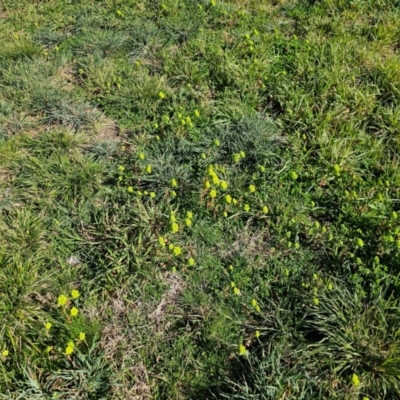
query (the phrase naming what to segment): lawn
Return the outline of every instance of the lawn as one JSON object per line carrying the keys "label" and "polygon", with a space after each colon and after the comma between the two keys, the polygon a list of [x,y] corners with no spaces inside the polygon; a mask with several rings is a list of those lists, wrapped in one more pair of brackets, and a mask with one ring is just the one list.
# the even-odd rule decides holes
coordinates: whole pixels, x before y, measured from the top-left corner
{"label": "lawn", "polygon": [[400,0],[103,0],[1,0],[0,13],[0,399],[61,400],[231,399],[236,400],[400,400]]}

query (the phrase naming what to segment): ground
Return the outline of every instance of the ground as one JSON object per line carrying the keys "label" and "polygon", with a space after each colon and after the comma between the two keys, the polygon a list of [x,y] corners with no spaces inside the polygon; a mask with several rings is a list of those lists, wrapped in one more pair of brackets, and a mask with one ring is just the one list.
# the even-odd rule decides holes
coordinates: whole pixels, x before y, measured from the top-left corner
{"label": "ground", "polygon": [[0,5],[0,355],[0,399],[235,399],[239,400],[400,399],[399,285],[400,237],[400,135],[400,2],[396,0],[262,0],[164,0],[47,1],[3,0]]}

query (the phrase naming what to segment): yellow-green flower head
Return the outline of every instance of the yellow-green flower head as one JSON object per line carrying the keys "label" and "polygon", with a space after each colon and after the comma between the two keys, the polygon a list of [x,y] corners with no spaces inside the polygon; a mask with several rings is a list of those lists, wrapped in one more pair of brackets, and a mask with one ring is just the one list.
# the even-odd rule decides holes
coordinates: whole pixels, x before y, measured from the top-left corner
{"label": "yellow-green flower head", "polygon": [[73,289],[71,292],[71,296],[74,300],[75,299],[79,298],[80,294],[78,290],[77,289]]}
{"label": "yellow-green flower head", "polygon": [[237,204],[238,200],[234,198],[232,198],[232,202],[235,206]]}
{"label": "yellow-green flower head", "polygon": [[143,193],[141,193],[143,192],[139,190],[138,189],[137,194],[139,197],[142,196]]}
{"label": "yellow-green flower head", "polygon": [[68,345],[65,350],[65,355],[71,355],[74,351],[74,347],[73,347],[69,345]]}
{"label": "yellow-green flower head", "polygon": [[256,330],[254,334],[255,337],[258,338],[260,337],[260,331]]}
{"label": "yellow-green flower head", "polygon": [[172,187],[177,187],[178,185],[177,181],[174,177],[173,179],[171,179],[170,183]]}
{"label": "yellow-green flower head", "polygon": [[84,332],[80,332],[79,335],[79,339],[80,341],[84,341],[86,337],[85,333]]}
{"label": "yellow-green flower head", "polygon": [[160,91],[159,93],[159,97],[160,99],[164,99],[166,96],[164,92]]}
{"label": "yellow-green flower head", "polygon": [[205,157],[207,157],[205,153],[203,153],[202,152],[201,157],[203,160],[207,158]]}
{"label": "yellow-green flower head", "polygon": [[313,301],[314,304],[317,305],[319,304],[319,299],[318,298],[314,298]]}
{"label": "yellow-green flower head", "polygon": [[298,175],[295,171],[291,171],[290,174],[290,178],[291,176],[292,180],[296,180],[298,179]]}
{"label": "yellow-green flower head", "polygon": [[64,305],[68,302],[68,298],[64,295],[60,295],[57,300],[58,307],[59,306],[66,306]]}
{"label": "yellow-green flower head", "polygon": [[188,124],[192,124],[190,123],[192,122],[190,116],[187,116],[185,119]]}
{"label": "yellow-green flower head", "polygon": [[158,239],[159,244],[163,247],[167,246],[166,245],[165,240],[162,236],[159,236]]}
{"label": "yellow-green flower head", "polygon": [[259,167],[260,172],[265,172],[266,170],[267,169],[263,166],[261,164]]}
{"label": "yellow-green flower head", "polygon": [[242,356],[247,355],[248,352],[246,348],[243,344],[240,344],[238,349],[239,355],[241,355]]}
{"label": "yellow-green flower head", "polygon": [[190,218],[186,218],[185,221],[185,222],[188,227],[192,226],[193,223],[191,219]]}
{"label": "yellow-green flower head", "polygon": [[171,245],[170,243],[168,247],[170,248],[168,249],[172,251],[174,247],[175,246],[171,243]]}
{"label": "yellow-green flower head", "polygon": [[341,169],[339,165],[337,164],[335,164],[334,167],[334,172],[336,176],[340,176],[340,173]]}
{"label": "yellow-green flower head", "polygon": [[233,160],[236,164],[237,163],[240,161],[241,157],[239,153],[235,153],[233,156]]}
{"label": "yellow-green flower head", "polygon": [[250,210],[250,206],[247,204],[245,204],[243,208],[245,212],[251,211]]}
{"label": "yellow-green flower head", "polygon": [[211,198],[215,198],[217,195],[217,191],[214,189],[213,188],[210,192],[210,196]]}
{"label": "yellow-green flower head", "polygon": [[195,265],[195,261],[194,258],[190,257],[188,260],[188,264],[189,266],[193,266]]}
{"label": "yellow-green flower head", "polygon": [[200,112],[196,109],[195,111],[194,109],[194,114],[196,117],[200,117]]}
{"label": "yellow-green flower head", "polygon": [[170,221],[172,222],[176,222],[176,217],[174,213],[171,213],[170,216]]}
{"label": "yellow-green flower head", "polygon": [[220,181],[217,175],[215,173],[212,177],[212,180],[213,184],[218,185]]}
{"label": "yellow-green flower head", "polygon": [[187,211],[186,216],[187,218],[192,219],[193,217],[193,213],[191,211]]}
{"label": "yellow-green flower head", "polygon": [[222,180],[220,183],[220,187],[224,190],[226,190],[228,187],[228,183],[226,181]]}
{"label": "yellow-green flower head", "polygon": [[181,255],[182,251],[181,247],[177,246],[174,246],[173,250],[173,254],[176,256],[177,256]]}
{"label": "yellow-green flower head", "polygon": [[263,206],[262,211],[264,211],[262,212],[266,214],[270,211],[269,210],[268,206]]}
{"label": "yellow-green flower head", "polygon": [[228,217],[228,213],[225,211],[224,210],[223,215],[226,219]]}
{"label": "yellow-green flower head", "polygon": [[171,196],[174,197],[178,196],[177,195],[176,191],[174,190],[171,191]]}
{"label": "yellow-green flower head", "polygon": [[214,139],[213,144],[218,147],[219,145],[220,147],[220,140],[218,139]]}
{"label": "yellow-green flower head", "polygon": [[258,303],[256,299],[252,299],[252,302],[251,303],[253,307],[256,307]]}
{"label": "yellow-green flower head", "polygon": [[45,325],[45,329],[48,331],[51,329],[52,325],[52,323],[51,322],[47,322]]}
{"label": "yellow-green flower head", "polygon": [[232,203],[232,199],[231,195],[227,194],[225,197],[225,202],[228,204]]}
{"label": "yellow-green flower head", "polygon": [[240,290],[236,287],[234,287],[233,290],[233,294],[235,295],[239,295],[240,294]]}
{"label": "yellow-green flower head", "polygon": [[151,174],[152,170],[152,166],[151,165],[147,165],[146,168],[146,173]]}
{"label": "yellow-green flower head", "polygon": [[245,152],[243,151],[242,151],[239,153],[241,158],[245,158],[246,156]]}
{"label": "yellow-green flower head", "polygon": [[5,348],[2,352],[2,356],[5,357],[7,357],[9,355],[9,351],[6,349]]}
{"label": "yellow-green flower head", "polygon": [[204,184],[204,187],[207,189],[211,187],[211,185],[209,181],[207,179]]}
{"label": "yellow-green flower head", "polygon": [[250,193],[254,193],[256,191],[256,187],[252,184],[250,184],[248,188],[248,189]]}
{"label": "yellow-green flower head", "polygon": [[127,189],[128,193],[133,193],[134,192],[134,188],[131,186],[130,185]]}
{"label": "yellow-green flower head", "polygon": [[78,315],[79,311],[76,307],[72,307],[70,311],[70,315],[73,317],[76,317]]}
{"label": "yellow-green flower head", "polygon": [[175,222],[174,221],[171,225],[171,229],[172,233],[177,233],[179,230],[179,225]]}
{"label": "yellow-green flower head", "polygon": [[360,381],[359,377],[355,374],[353,374],[352,377],[352,382],[355,387],[359,386],[361,382]]}
{"label": "yellow-green flower head", "polygon": [[150,194],[150,198],[155,198],[156,197],[156,193],[154,192],[150,192],[149,196]]}
{"label": "yellow-green flower head", "polygon": [[357,246],[361,248],[364,246],[364,243],[362,239],[360,238],[358,238],[357,241]]}
{"label": "yellow-green flower head", "polygon": [[118,168],[119,171],[122,172],[125,170],[125,167],[121,165],[119,165]]}
{"label": "yellow-green flower head", "polygon": [[140,160],[144,160],[145,158],[145,154],[142,152],[141,151],[138,155],[138,157]]}

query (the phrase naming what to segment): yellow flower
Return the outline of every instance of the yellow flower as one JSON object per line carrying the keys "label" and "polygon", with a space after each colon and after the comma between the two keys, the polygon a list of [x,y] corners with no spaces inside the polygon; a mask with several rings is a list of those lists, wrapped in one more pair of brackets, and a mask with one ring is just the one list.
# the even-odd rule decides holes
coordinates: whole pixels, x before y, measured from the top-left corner
{"label": "yellow flower", "polygon": [[63,306],[67,303],[68,299],[65,295],[60,295],[57,300],[58,307],[59,306]]}
{"label": "yellow flower", "polygon": [[219,139],[214,139],[213,144],[214,142],[214,145],[218,147],[219,145],[220,147],[220,143]]}
{"label": "yellow flower", "polygon": [[266,170],[267,169],[263,166],[261,164],[259,167],[260,172],[265,172]]}
{"label": "yellow flower", "polygon": [[223,215],[226,219],[228,217],[228,213],[225,211],[224,210]]}
{"label": "yellow flower", "polygon": [[156,197],[156,193],[154,192],[150,192],[150,198],[155,198]]}
{"label": "yellow flower", "polygon": [[166,96],[164,92],[160,91],[159,93],[159,97],[160,99],[164,99]]}
{"label": "yellow flower", "polygon": [[131,186],[130,185],[127,189],[127,190],[129,193],[133,193],[134,192],[134,188]]}
{"label": "yellow flower", "polygon": [[192,219],[193,217],[193,213],[191,211],[187,211],[186,216],[187,218]]}
{"label": "yellow flower", "polygon": [[240,157],[245,158],[246,155],[244,151],[242,151],[238,154],[240,154]]}
{"label": "yellow flower", "polygon": [[74,347],[72,347],[69,345],[68,345],[65,350],[65,354],[67,355],[71,355],[73,353],[74,349]]}
{"label": "yellow flower", "polygon": [[258,304],[256,299],[252,299],[252,306],[254,307],[258,306],[256,305]]}
{"label": "yellow flower", "polygon": [[211,198],[215,198],[217,195],[217,191],[214,189],[213,188],[210,192],[210,196]]}
{"label": "yellow flower", "polygon": [[86,337],[85,333],[84,332],[80,332],[79,335],[79,339],[80,341],[84,341]]}
{"label": "yellow flower", "polygon": [[175,222],[174,221],[171,225],[171,229],[172,233],[177,233],[179,230],[179,225]]}
{"label": "yellow flower", "polygon": [[70,311],[70,315],[73,317],[76,317],[78,315],[79,311],[76,307],[72,307]]}
{"label": "yellow flower", "polygon": [[178,196],[177,195],[176,191],[174,190],[171,191],[171,196],[174,197]]}
{"label": "yellow flower", "polygon": [[238,201],[236,200],[238,199],[232,198],[232,201],[234,205],[236,205]]}
{"label": "yellow flower", "polygon": [[290,175],[293,180],[297,180],[298,179],[298,175],[295,171],[291,171],[290,174]]}
{"label": "yellow flower", "polygon": [[176,222],[176,218],[173,212],[172,214],[171,212],[170,217],[170,221],[172,222]]}
{"label": "yellow flower", "polygon": [[51,328],[52,326],[52,323],[48,322],[45,324],[45,328],[48,332]]}
{"label": "yellow flower", "polygon": [[71,292],[71,295],[73,299],[77,299],[80,295],[79,291],[75,289],[74,288]]}
{"label": "yellow flower", "polygon": [[176,256],[179,256],[182,252],[182,251],[181,247],[177,246],[174,246],[173,250],[173,254]]}
{"label": "yellow flower", "polygon": [[257,304],[255,307],[256,311],[259,312],[260,312],[260,306]]}
{"label": "yellow flower", "polygon": [[239,153],[235,153],[233,156],[233,159],[235,163],[238,163],[239,162],[241,157]]}
{"label": "yellow flower", "polygon": [[191,266],[195,265],[195,261],[194,258],[190,257],[188,260],[188,265]]}
{"label": "yellow flower", "polygon": [[228,183],[226,181],[222,180],[220,183],[220,187],[224,190],[226,190],[228,187]]}
{"label": "yellow flower", "polygon": [[200,117],[200,112],[196,109],[195,111],[194,109],[194,114],[196,117]]}
{"label": "yellow flower", "polygon": [[118,165],[118,169],[121,173],[122,172],[125,170],[125,167],[121,165],[119,167]]}
{"label": "yellow flower", "polygon": [[177,181],[174,177],[173,179],[171,179],[170,183],[172,187],[176,187],[178,186]]}
{"label": "yellow flower", "polygon": [[205,181],[204,186],[206,189],[210,188],[211,185],[209,181],[207,181],[209,180]]}
{"label": "yellow flower", "polygon": [[165,240],[161,235],[158,239],[159,244],[163,247],[167,246],[166,245]]}
{"label": "yellow flower", "polygon": [[357,240],[357,246],[361,248],[364,246],[364,243],[362,239],[360,238],[358,239]]}
{"label": "yellow flower", "polygon": [[314,298],[313,301],[315,305],[318,305],[319,303],[319,299],[318,298]]}
{"label": "yellow flower", "polygon": [[186,217],[185,222],[188,227],[192,226],[192,220],[188,218],[187,219]]}
{"label": "yellow flower", "polygon": [[213,184],[218,185],[220,181],[217,175],[215,173],[212,177]]}
{"label": "yellow flower", "polygon": [[240,290],[236,287],[233,288],[233,292],[235,295],[239,295],[240,294]]}
{"label": "yellow flower", "polygon": [[229,194],[225,196],[225,202],[229,204],[233,201],[232,200],[231,194],[230,196]]}
{"label": "yellow flower", "polygon": [[9,351],[6,349],[2,351],[2,355],[3,357],[7,357],[9,355]]}
{"label": "yellow flower", "polygon": [[243,356],[247,354],[248,352],[246,348],[243,344],[240,344],[238,349],[239,355]]}
{"label": "yellow flower", "polygon": [[352,377],[352,381],[353,385],[357,387],[358,386],[359,386],[361,382],[360,381],[359,377],[355,374],[353,374]]}
{"label": "yellow flower", "polygon": [[138,159],[144,160],[145,156],[146,155],[142,152],[140,152],[138,156],[140,158]]}
{"label": "yellow flower", "polygon": [[254,335],[255,335],[256,338],[259,338],[260,336],[260,331],[256,330]]}
{"label": "yellow flower", "polygon": [[250,210],[250,206],[247,204],[245,204],[243,208],[245,212],[248,212]]}
{"label": "yellow flower", "polygon": [[334,172],[336,176],[340,176],[340,173],[341,169],[339,165],[337,164],[335,164],[334,167]]}
{"label": "yellow flower", "polygon": [[256,187],[252,184],[250,184],[248,188],[248,189],[250,193],[254,193],[256,191]]}
{"label": "yellow flower", "polygon": [[262,212],[266,214],[270,211],[269,210],[268,206],[263,206],[262,211],[264,211]]}
{"label": "yellow flower", "polygon": [[151,165],[147,165],[146,168],[146,173],[151,174],[152,170],[152,166]]}

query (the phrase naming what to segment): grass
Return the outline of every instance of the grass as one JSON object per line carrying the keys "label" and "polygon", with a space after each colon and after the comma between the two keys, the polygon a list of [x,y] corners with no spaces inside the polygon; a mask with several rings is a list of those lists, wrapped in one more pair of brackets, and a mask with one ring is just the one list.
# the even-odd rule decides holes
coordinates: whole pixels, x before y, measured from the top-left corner
{"label": "grass", "polygon": [[399,151],[400,75],[399,57],[400,5],[397,1],[251,1],[120,1],[38,2],[3,0],[0,11],[0,165],[0,398],[9,399],[294,399],[400,399],[399,299],[400,221],[399,193],[400,181]]}

